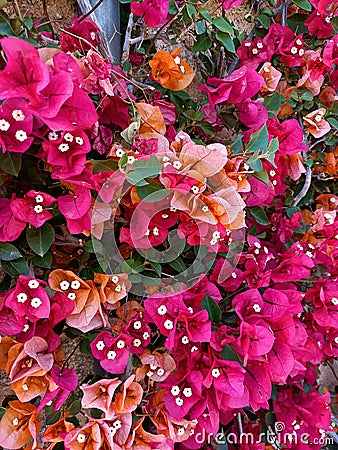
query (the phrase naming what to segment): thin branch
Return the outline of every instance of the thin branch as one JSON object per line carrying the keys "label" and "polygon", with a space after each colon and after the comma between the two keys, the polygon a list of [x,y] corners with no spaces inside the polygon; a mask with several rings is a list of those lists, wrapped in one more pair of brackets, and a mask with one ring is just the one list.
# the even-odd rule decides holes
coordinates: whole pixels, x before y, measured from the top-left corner
{"label": "thin branch", "polygon": [[93,13],[103,2],[105,0],[99,0],[92,8],[79,19],[79,23],[80,23]]}
{"label": "thin branch", "polygon": [[301,190],[294,199],[292,206],[297,206],[301,200],[305,197],[311,185],[312,177],[312,171],[310,167],[307,167],[306,169],[306,173],[305,180],[304,184]]}
{"label": "thin branch", "polygon": [[288,7],[290,3],[289,2],[289,1],[282,0],[282,4],[281,19],[281,25],[283,26],[287,26],[287,17]]}
{"label": "thin branch", "polygon": [[128,60],[129,56],[131,41],[131,36],[134,24],[134,18],[133,13],[130,13],[129,15],[127,27],[125,35],[125,37],[122,54],[121,62],[123,63]]}

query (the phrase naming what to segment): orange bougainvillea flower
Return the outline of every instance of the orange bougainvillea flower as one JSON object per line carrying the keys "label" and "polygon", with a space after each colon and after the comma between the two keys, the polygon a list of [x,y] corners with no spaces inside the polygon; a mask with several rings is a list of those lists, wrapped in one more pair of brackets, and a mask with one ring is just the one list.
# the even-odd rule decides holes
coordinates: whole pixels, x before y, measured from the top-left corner
{"label": "orange bougainvillea flower", "polygon": [[165,88],[175,91],[179,91],[185,89],[192,81],[195,75],[194,70],[184,61],[180,57],[181,49],[180,47],[171,53],[164,50],[161,50],[157,52],[149,63],[152,70],[152,77],[157,81]]}
{"label": "orange bougainvillea flower", "polygon": [[304,125],[309,128],[306,130],[315,137],[318,138],[322,137],[330,131],[330,125],[325,119],[324,121],[324,116],[326,112],[326,108],[320,108],[310,113],[304,117]]}
{"label": "orange bougainvillea flower", "polygon": [[52,449],[54,445],[58,442],[62,442],[63,440],[62,436],[74,429],[75,427],[71,422],[67,422],[66,419],[70,412],[66,412],[60,420],[48,427],[44,433],[42,438],[43,442],[50,442],[54,444],[47,448]]}
{"label": "orange bougainvillea flower", "polygon": [[136,104],[138,111],[141,117],[140,120],[140,127],[137,133],[143,137],[149,137],[149,135],[157,134],[164,135],[166,132],[166,128],[163,116],[158,106],[153,106],[148,104],[144,102],[141,102]]}
{"label": "orange bougainvillea flower", "polygon": [[36,449],[36,440],[41,428],[41,424],[35,407],[29,403],[22,403],[19,401],[9,402],[9,407],[3,416],[0,423],[0,432],[2,448],[13,449],[20,449],[28,443],[32,438],[35,445],[32,447]]}
{"label": "orange bougainvillea flower", "polygon": [[134,382],[135,376],[134,374],[128,378],[120,389],[120,393],[116,394],[114,405],[114,412],[124,414],[134,411],[138,405],[141,401],[143,393],[143,389],[139,383]]}
{"label": "orange bougainvillea flower", "polygon": [[127,294],[131,287],[131,283],[128,278],[128,274],[123,273],[108,275],[96,273],[94,275],[94,282],[99,285],[99,293],[101,302],[104,303],[106,309],[115,309],[119,307],[119,300],[123,299]]}

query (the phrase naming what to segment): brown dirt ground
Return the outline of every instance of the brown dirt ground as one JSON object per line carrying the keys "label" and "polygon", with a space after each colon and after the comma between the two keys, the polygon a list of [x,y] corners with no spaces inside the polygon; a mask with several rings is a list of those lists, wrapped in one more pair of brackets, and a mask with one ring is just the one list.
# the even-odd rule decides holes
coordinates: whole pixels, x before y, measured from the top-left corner
{"label": "brown dirt ground", "polygon": [[[48,16],[49,20],[58,22],[53,23],[53,27],[56,31],[69,23],[77,12],[77,4],[76,0],[18,0],[17,2],[23,18],[30,17],[35,20]],[[5,8],[5,11],[12,17],[16,15],[15,5],[12,0],[8,0],[8,4]]]}

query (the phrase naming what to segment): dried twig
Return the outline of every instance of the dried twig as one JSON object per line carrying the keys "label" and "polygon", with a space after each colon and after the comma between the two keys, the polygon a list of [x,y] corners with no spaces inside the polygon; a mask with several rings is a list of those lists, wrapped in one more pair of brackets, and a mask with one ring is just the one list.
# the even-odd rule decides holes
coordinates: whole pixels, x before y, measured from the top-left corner
{"label": "dried twig", "polygon": [[287,14],[289,3],[290,5],[289,1],[282,0],[281,20],[281,25],[283,26],[287,26]]}
{"label": "dried twig", "polygon": [[134,24],[134,17],[133,13],[130,13],[129,15],[127,27],[125,34],[125,38],[123,48],[121,60],[122,64],[126,61],[128,60],[129,56],[131,41],[131,36]]}

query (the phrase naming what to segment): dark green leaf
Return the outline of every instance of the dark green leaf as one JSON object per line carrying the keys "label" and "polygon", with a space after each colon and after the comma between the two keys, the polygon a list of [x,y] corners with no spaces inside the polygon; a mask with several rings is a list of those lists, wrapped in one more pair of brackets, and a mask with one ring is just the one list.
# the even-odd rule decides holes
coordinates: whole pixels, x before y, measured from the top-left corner
{"label": "dark green leaf", "polygon": [[190,19],[194,16],[196,16],[196,9],[193,5],[189,4],[186,7],[187,14]]}
{"label": "dark green leaf", "polygon": [[258,20],[265,29],[268,29],[270,27],[271,21],[269,17],[265,15],[260,15],[257,20]]}
{"label": "dark green leaf", "polygon": [[100,172],[109,171],[114,171],[118,170],[118,164],[116,161],[110,160],[91,160],[94,175],[95,174]]}
{"label": "dark green leaf", "polygon": [[2,269],[7,273],[10,275],[17,277],[22,274],[24,275],[28,275],[29,274],[29,270],[27,261],[23,258],[19,258],[11,261],[2,261]]}
{"label": "dark green leaf", "polygon": [[307,0],[293,0],[293,1],[296,5],[302,9],[307,11],[311,11],[312,10],[312,6],[310,2]]}
{"label": "dark green leaf", "polygon": [[264,105],[269,112],[273,112],[274,113],[278,112],[279,108],[280,108],[283,97],[283,96],[278,93],[274,93],[273,95],[269,95],[264,98]]}
{"label": "dark green leaf", "polygon": [[259,224],[266,225],[270,224],[269,223],[269,219],[267,217],[265,212],[262,207],[258,206],[253,206],[255,207],[251,207],[249,210],[252,215],[256,220]]}
{"label": "dark green leaf", "polygon": [[155,203],[162,200],[172,193],[172,191],[165,189],[164,190],[162,185],[158,185],[159,189],[149,184],[148,184],[144,186],[137,186],[137,193],[141,200],[145,201],[146,202],[153,202]]}
{"label": "dark green leaf", "polygon": [[198,11],[199,15],[205,19],[209,22],[211,23],[212,21],[212,17],[206,9],[205,7],[200,7]]}
{"label": "dark green leaf", "polygon": [[6,243],[1,242],[0,245],[0,260],[10,261],[13,260],[20,258],[22,256],[20,252],[14,245]]}
{"label": "dark green leaf", "polygon": [[0,153],[0,167],[5,173],[10,174],[16,176],[18,176],[22,166],[22,154],[20,153],[13,153],[7,152],[5,153]]}
{"label": "dark green leaf", "polygon": [[264,169],[262,170],[254,173],[255,178],[256,178],[263,182],[264,184],[269,185],[269,177],[266,171]]}
{"label": "dark green leaf", "polygon": [[26,229],[26,236],[27,242],[29,246],[37,255],[41,257],[45,255],[51,246],[54,240],[55,236],[55,232],[53,228],[50,224],[46,222],[42,227],[38,228],[31,226]]}
{"label": "dark green leaf", "polygon": [[236,351],[228,344],[227,344],[223,347],[222,354],[222,359],[225,360],[232,361],[236,361],[242,365],[242,363]]}
{"label": "dark green leaf", "polygon": [[203,309],[207,311],[209,315],[209,319],[213,322],[218,322],[220,321],[222,317],[222,313],[220,308],[216,302],[208,295],[206,295],[202,301],[201,304],[202,309]]}
{"label": "dark green leaf", "polygon": [[232,144],[231,143],[230,149],[233,154],[236,155],[236,154],[241,152],[243,144],[242,145],[243,136],[241,135],[240,134]]}
{"label": "dark green leaf", "polygon": [[198,125],[205,134],[209,135],[213,135],[215,134],[215,130],[214,129],[210,123],[205,121],[203,121],[198,124]]}
{"label": "dark green leaf", "polygon": [[147,160],[138,160],[133,163],[132,169],[127,175],[127,181],[132,184],[138,186],[142,186],[147,184],[144,178],[152,178],[156,177],[159,173],[162,167],[160,163],[156,157],[152,157]]}
{"label": "dark green leaf", "polygon": [[197,35],[197,38],[195,43],[192,48],[192,52],[204,52],[209,49],[212,45],[212,42],[207,33],[205,33],[203,34]]}
{"label": "dark green leaf", "polygon": [[47,252],[43,257],[39,256],[35,256],[32,260],[32,261],[37,267],[46,268],[50,268],[52,264],[53,258],[53,256],[51,252]]}

